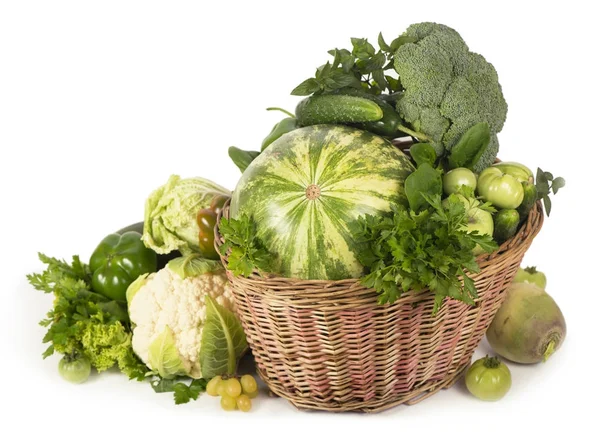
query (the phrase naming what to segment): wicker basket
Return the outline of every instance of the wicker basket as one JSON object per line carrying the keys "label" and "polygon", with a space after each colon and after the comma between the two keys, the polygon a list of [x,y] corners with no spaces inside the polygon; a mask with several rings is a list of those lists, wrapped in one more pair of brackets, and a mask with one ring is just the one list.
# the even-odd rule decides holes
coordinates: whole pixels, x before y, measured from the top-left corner
{"label": "wicker basket", "polygon": [[[228,270],[228,277],[234,291],[241,320],[260,375],[273,393],[286,399],[299,408],[333,411],[353,411],[378,412],[400,404],[413,404],[454,383],[469,364],[473,353],[504,299],[505,291],[520,265],[524,255],[543,223],[542,207],[539,203],[532,209],[527,221],[513,238],[492,254],[481,256],[478,260],[482,272],[473,276],[480,296],[473,307],[457,301],[447,299],[437,314],[432,317],[433,295],[427,291],[405,293],[394,305],[377,306],[377,293],[364,287],[355,279],[336,281],[299,280],[276,277],[262,277],[255,273],[248,278],[233,276]],[[215,244],[220,246],[222,239],[216,232]],[[228,216],[227,206],[220,215]],[[227,263],[227,256],[222,256],[223,264]]]}

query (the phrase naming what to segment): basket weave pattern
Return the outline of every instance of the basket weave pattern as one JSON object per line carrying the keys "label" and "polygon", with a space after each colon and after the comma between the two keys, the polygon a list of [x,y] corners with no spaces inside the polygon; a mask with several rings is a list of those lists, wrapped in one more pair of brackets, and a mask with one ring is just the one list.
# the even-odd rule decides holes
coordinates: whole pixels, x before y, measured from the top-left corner
{"label": "basket weave pattern", "polygon": [[[434,298],[428,291],[408,292],[392,305],[377,305],[377,293],[364,287],[355,279],[336,281],[297,280],[278,277],[262,277],[256,272],[248,278],[235,277],[228,270],[228,277],[234,292],[240,318],[257,365],[258,373],[273,393],[285,398],[297,407],[335,411],[353,411],[376,412],[404,403],[413,404],[454,383],[471,360],[472,355],[502,302],[508,285],[513,279],[526,251],[544,222],[539,202],[532,210],[527,221],[516,235],[495,253],[479,257],[480,273],[472,275],[479,293],[475,307],[448,298],[437,314],[433,317]],[[216,245],[222,244],[222,238],[216,233]],[[226,266],[228,257],[220,256]],[[221,213],[227,217],[228,208]]]}

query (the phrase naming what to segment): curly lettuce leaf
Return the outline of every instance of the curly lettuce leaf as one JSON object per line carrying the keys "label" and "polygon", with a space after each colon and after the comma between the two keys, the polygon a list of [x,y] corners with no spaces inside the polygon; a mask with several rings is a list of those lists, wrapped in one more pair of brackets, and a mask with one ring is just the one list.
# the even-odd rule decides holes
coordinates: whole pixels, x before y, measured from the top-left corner
{"label": "curly lettuce leaf", "polygon": [[235,374],[237,362],[247,348],[247,344],[246,337],[240,322],[234,314],[214,301],[210,296],[206,296],[206,320],[203,331],[199,356],[200,363],[202,371],[202,377],[207,379],[226,374],[230,375]]}

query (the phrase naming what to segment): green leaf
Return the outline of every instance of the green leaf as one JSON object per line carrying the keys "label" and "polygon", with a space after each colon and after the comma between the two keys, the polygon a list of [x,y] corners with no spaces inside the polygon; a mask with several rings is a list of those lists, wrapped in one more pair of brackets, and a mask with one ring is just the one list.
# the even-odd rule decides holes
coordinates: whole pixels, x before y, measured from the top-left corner
{"label": "green leaf", "polygon": [[177,378],[170,379],[166,379],[158,377],[150,381],[151,386],[156,393],[166,393],[174,391],[174,387],[178,382]]}
{"label": "green leaf", "polygon": [[411,156],[417,165],[417,167],[424,163],[434,166],[437,159],[437,155],[434,147],[427,143],[414,143],[410,148],[410,152]]}
{"label": "green leaf", "polygon": [[301,83],[292,90],[291,95],[298,96],[307,96],[311,94],[320,90],[319,82],[314,78],[309,78]]}
{"label": "green leaf", "polygon": [[360,38],[350,38],[353,46],[352,54],[359,59],[366,59],[372,57],[375,53],[375,49],[366,39]]}
{"label": "green leaf", "polygon": [[54,346],[52,345],[51,345],[43,352],[42,356],[44,359],[54,354],[55,350]]}
{"label": "green leaf", "polygon": [[547,216],[549,216],[551,211],[551,201],[548,195],[544,195],[543,197],[543,201],[545,210]]}
{"label": "green leaf", "polygon": [[206,386],[207,382],[203,379],[196,379],[191,382],[189,386],[184,383],[178,383],[173,386],[175,403],[176,405],[188,403],[191,400],[197,400],[200,393],[206,390]]}
{"label": "green leaf", "polygon": [[162,378],[169,379],[173,378],[179,375],[185,375],[186,372],[178,350],[175,346],[175,341],[173,333],[170,327],[166,325],[163,332],[157,337],[154,340],[149,346],[148,361],[152,369],[158,373]]}
{"label": "green leaf", "polygon": [[373,79],[379,87],[379,88],[383,90],[390,87],[385,77],[383,69],[377,69],[372,72],[373,78]]}
{"label": "green leaf", "polygon": [[556,194],[557,193],[559,189],[564,187],[566,183],[565,179],[561,177],[558,177],[554,179],[552,183],[552,188],[553,194]]}
{"label": "green leaf", "polygon": [[332,66],[334,69],[338,68],[341,62],[341,55],[340,51],[336,48],[327,52],[334,57],[333,61],[332,62]]}
{"label": "green leaf", "polygon": [[381,32],[380,32],[378,36],[378,44],[381,50],[386,52],[390,52],[391,50],[390,46],[386,43]]}
{"label": "green leaf", "polygon": [[317,69],[315,75],[316,80],[320,82],[324,79],[329,77],[330,74],[332,70],[332,66],[330,62],[328,62],[318,68]]}
{"label": "green leaf", "polygon": [[565,187],[565,180],[561,177],[554,178],[552,173],[543,171],[542,169],[538,167],[536,173],[536,180],[535,185],[537,192],[537,200],[543,200],[546,216],[550,215],[552,205],[550,199],[551,189],[553,194],[556,194],[560,188]]}
{"label": "green leaf", "polygon": [[442,181],[440,172],[427,163],[423,163],[418,167],[416,171],[410,174],[405,181],[405,192],[411,209],[417,213],[429,206],[425,196],[434,196],[442,194]]}
{"label": "green leaf", "polygon": [[416,38],[403,35],[402,35],[394,39],[390,45],[390,51],[392,52],[396,52],[401,45],[408,43],[413,43],[417,41],[417,39]]}
{"label": "green leaf", "polygon": [[219,226],[219,230],[224,240],[224,242],[220,249],[221,254],[228,255],[228,268],[237,276],[249,277],[255,269],[265,272],[269,272],[272,258],[264,247],[256,238],[256,225],[247,215],[243,215],[238,219],[229,219],[223,218]]}
{"label": "green leaf", "polygon": [[240,170],[243,173],[246,169],[252,162],[255,158],[259,156],[261,152],[257,151],[245,151],[233,146],[230,146],[228,152],[230,157],[234,163]]}
{"label": "green leaf", "polygon": [[220,261],[203,258],[200,254],[191,254],[185,256],[173,259],[168,262],[167,267],[172,271],[179,275],[183,279],[199,276],[208,273],[214,273],[221,272],[225,269]]}
{"label": "green leaf", "polygon": [[324,85],[326,86],[326,90],[331,91],[345,87],[349,87],[360,88],[360,80],[355,77],[353,73],[345,73],[342,69],[337,69],[332,71],[327,79],[324,79]]}
{"label": "green leaf", "polygon": [[391,91],[395,91],[399,89],[400,87],[400,85],[399,80],[393,77],[386,75],[385,77],[391,90]]}
{"label": "green leaf", "polygon": [[479,160],[487,148],[490,141],[490,130],[487,122],[476,124],[464,133],[456,145],[452,149],[449,158],[449,164],[451,169],[462,167],[471,169]]}
{"label": "green leaf", "polygon": [[205,378],[212,378],[218,375],[232,375],[236,373],[237,362],[247,347],[246,338],[242,326],[234,314],[214,301],[208,294],[206,297],[206,321],[203,330],[199,355],[199,359],[202,370],[202,376]]}

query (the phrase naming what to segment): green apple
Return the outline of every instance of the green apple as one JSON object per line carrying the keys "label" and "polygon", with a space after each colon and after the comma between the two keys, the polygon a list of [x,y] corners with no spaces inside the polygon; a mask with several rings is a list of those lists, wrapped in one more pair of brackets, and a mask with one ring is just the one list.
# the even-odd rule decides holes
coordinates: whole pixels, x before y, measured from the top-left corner
{"label": "green apple", "polygon": [[[480,235],[488,235],[493,238],[494,226],[494,221],[491,213],[478,207],[481,203],[475,199],[463,197],[462,195],[458,195],[466,210],[468,218],[467,224],[465,230],[469,232],[476,232]],[[480,255],[485,251],[478,245],[473,250],[474,255]]]}

